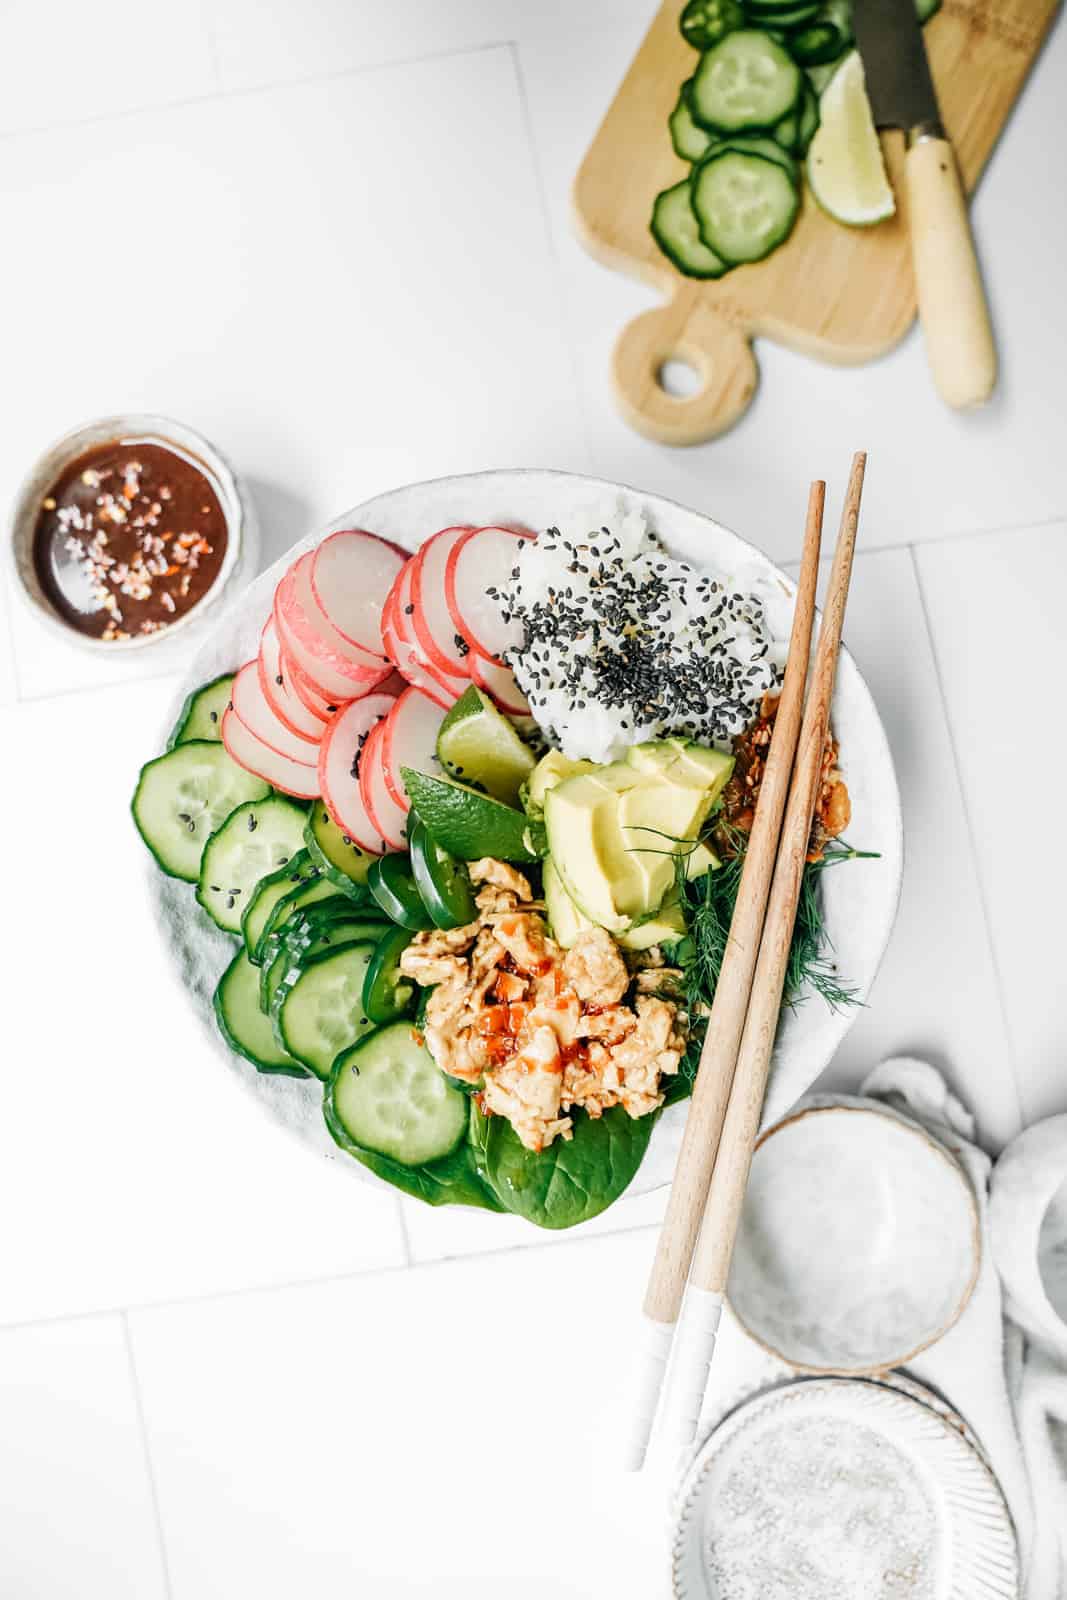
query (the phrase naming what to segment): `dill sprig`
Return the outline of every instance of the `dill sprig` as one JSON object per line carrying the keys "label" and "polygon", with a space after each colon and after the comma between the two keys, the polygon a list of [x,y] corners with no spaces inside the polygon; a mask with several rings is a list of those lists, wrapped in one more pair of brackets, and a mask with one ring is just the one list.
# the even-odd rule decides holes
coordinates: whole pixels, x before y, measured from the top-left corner
{"label": "dill sprig", "polygon": [[[732,829],[726,841],[731,850],[721,867],[690,883],[685,876],[684,862],[678,862],[678,890],[686,916],[688,936],[675,947],[675,958],[683,967],[687,1008],[690,1016],[690,1046],[681,1070],[691,1079],[695,1072],[707,1019],[721,973],[743,869],[746,836]],[[876,853],[856,850],[843,842],[829,842],[821,859],[805,865],[784,986],[784,1003],[796,1008],[811,989],[834,1011],[860,1003],[855,990],[840,978],[824,920],[820,890],[822,872],[845,861],[874,858]]]}

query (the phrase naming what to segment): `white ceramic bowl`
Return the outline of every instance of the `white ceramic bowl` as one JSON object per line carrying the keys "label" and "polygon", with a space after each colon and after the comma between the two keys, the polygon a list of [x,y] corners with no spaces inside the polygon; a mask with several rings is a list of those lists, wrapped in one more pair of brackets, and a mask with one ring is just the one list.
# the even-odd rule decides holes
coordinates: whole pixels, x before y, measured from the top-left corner
{"label": "white ceramic bowl", "polygon": [[837,1600],[1018,1600],[1018,1560],[1014,1531],[1001,1489],[980,1454],[945,1416],[918,1399],[881,1384],[850,1378],[800,1381],[762,1393],[742,1404],[714,1430],[694,1461],[678,1498],[672,1545],[672,1589],[680,1600]]}
{"label": "white ceramic bowl", "polygon": [[[759,551],[707,517],[672,502],[600,480],[559,472],[526,469],[493,471],[420,483],[387,493],[349,511],[295,545],[284,558],[252,584],[195,657],[159,735],[159,749],[188,690],[254,656],[278,580],[291,560],[338,528],[361,526],[413,550],[438,528],[458,523],[518,523],[541,530],[612,495],[644,507],[667,547],[697,565],[707,564],[725,575],[752,570],[771,582],[768,622],[777,637],[788,638],[795,584]],[[826,924],[843,973],[862,1001],[870,989],[894,923],[901,881],[903,844],[899,796],[889,747],[871,695],[852,657],[843,649],[837,675],[833,714],[853,804],[852,843],[881,853],[879,860],[845,866],[824,877]],[[359,1164],[341,1155],[324,1128],[319,1084],[262,1075],[226,1048],[214,1024],[211,992],[232,951],[229,943],[195,906],[192,889],[146,867],[150,892],[184,1002],[193,1004],[213,1047],[271,1113],[362,1181],[381,1182]],[[782,1018],[771,1073],[764,1121],[780,1117],[823,1070],[850,1026],[854,1011],[832,1012],[814,996]],[[627,1193],[642,1194],[671,1180],[687,1109],[680,1103],[659,1118],[644,1163]],[[803,520],[803,503],[798,504],[798,539]]]}
{"label": "white ceramic bowl", "polygon": [[[244,487],[223,455],[196,431],[173,419],[151,414],[129,414],[104,418],[75,428],[53,443],[41,456],[22,483],[11,512],[7,550],[19,590],[45,627],[78,647],[110,655],[162,648],[174,640],[202,630],[217,618],[223,601],[231,598],[255,570],[259,556],[259,539],[253,508]],[[215,581],[199,601],[174,622],[154,633],[123,640],[107,640],[86,635],[64,622],[43,591],[33,561],[33,543],[41,501],[66,467],[89,450],[118,438],[174,447],[195,461],[213,486],[227,522],[227,548]]]}
{"label": "white ceramic bowl", "polygon": [[974,1288],[982,1254],[976,1201],[968,1178],[954,1158],[922,1129],[889,1111],[838,1102],[800,1109],[762,1135],[755,1152],[727,1290],[731,1307],[746,1330],[763,1346],[803,1372],[875,1373],[899,1366],[942,1336],[959,1318]]}

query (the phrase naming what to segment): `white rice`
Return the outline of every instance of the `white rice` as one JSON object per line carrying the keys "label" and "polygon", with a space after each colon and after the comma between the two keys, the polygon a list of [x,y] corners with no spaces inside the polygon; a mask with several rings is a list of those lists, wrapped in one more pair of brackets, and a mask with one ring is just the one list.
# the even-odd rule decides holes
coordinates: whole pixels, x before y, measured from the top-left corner
{"label": "white rice", "polygon": [[725,748],[753,720],[763,694],[779,684],[786,646],[774,640],[764,616],[762,577],[738,572],[728,583],[723,576],[698,571],[668,555],[640,509],[628,509],[613,498],[591,505],[587,513],[520,546],[514,575],[499,598],[508,615],[523,625],[523,644],[508,652],[508,659],[546,737],[569,757],[610,762],[639,740],[678,735]]}

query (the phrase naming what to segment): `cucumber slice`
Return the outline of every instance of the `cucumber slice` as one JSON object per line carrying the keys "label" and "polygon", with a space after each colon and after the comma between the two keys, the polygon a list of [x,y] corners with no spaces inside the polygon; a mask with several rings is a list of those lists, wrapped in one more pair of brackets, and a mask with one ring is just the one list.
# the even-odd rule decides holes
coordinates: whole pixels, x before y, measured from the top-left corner
{"label": "cucumber slice", "polygon": [[230,1048],[248,1060],[261,1072],[302,1077],[308,1076],[305,1068],[277,1045],[270,1021],[259,1007],[259,973],[249,960],[245,950],[237,953],[220,980],[214,995],[214,1008],[219,1029]]}
{"label": "cucumber slice", "polygon": [[179,744],[195,740],[221,741],[221,716],[230,702],[234,674],[225,674],[189,693],[167,743],[168,751]]}
{"label": "cucumber slice", "polygon": [[693,48],[702,51],[712,47],[727,33],[744,25],[744,12],[738,0],[689,0],[683,10],[679,24],[682,35]]}
{"label": "cucumber slice", "polygon": [[773,135],[775,142],[789,152],[802,157],[806,152],[807,148],[819,125],[818,99],[810,83],[805,78],[800,101],[793,111],[774,128]]}
{"label": "cucumber slice", "polygon": [[356,923],[338,923],[322,930],[316,935],[288,938],[284,941],[268,978],[269,1000],[268,1010],[276,1041],[281,1044],[280,1013],[288,994],[304,971],[319,957],[356,945],[366,945],[375,949],[382,929]]}
{"label": "cucumber slice", "polygon": [[341,895],[326,878],[319,878],[295,888],[277,904],[271,913],[257,947],[257,962],[261,970],[260,1004],[265,1011],[269,1010],[267,1002],[267,976],[271,965],[279,952],[283,935],[289,920],[296,918],[312,905],[327,901],[340,900]]}
{"label": "cucumber slice", "polygon": [[837,28],[832,23],[816,21],[790,34],[787,43],[787,47],[794,60],[804,67],[826,64],[837,59],[843,52],[843,40]]}
{"label": "cucumber slice", "polygon": [[734,135],[715,142],[708,157],[728,151],[759,155],[780,165],[794,183],[799,182],[799,169],[792,155],[774,138],[764,135]]}
{"label": "cucumber slice", "polygon": [[447,1156],[462,1141],[469,1121],[468,1097],[448,1082],[425,1047],[418,1042],[410,1023],[399,1022],[379,1028],[364,1040],[337,1057],[324,1098],[324,1114],[329,1131],[340,1147],[375,1151],[407,1166],[416,1166]]}
{"label": "cucumber slice", "polygon": [[260,879],[290,862],[301,851],[305,818],[304,810],[287,799],[274,795],[262,800],[249,801],[235,809],[210,838],[203,852],[196,899],[220,929],[240,934],[243,910]]}
{"label": "cucumber slice", "polygon": [[318,1078],[327,1079],[337,1055],[356,1043],[372,1028],[362,1005],[363,985],[373,952],[371,943],[359,943],[321,954],[308,963],[287,994],[278,1019],[282,1042],[289,1053],[305,1064]]}
{"label": "cucumber slice", "polygon": [[319,799],[315,801],[306,824],[304,840],[312,861],[339,890],[361,900],[368,870],[376,857],[358,845],[331,820],[323,801]]}
{"label": "cucumber slice", "polygon": [[467,689],[441,722],[437,737],[436,753],[443,766],[455,778],[482,789],[507,804],[516,805],[521,786],[536,765],[536,756],[485,692],[473,685]]}
{"label": "cucumber slice", "polygon": [[241,918],[241,932],[250,961],[259,966],[259,946],[275,906],[291,892],[306,883],[316,881],[320,875],[318,868],[311,865],[308,853],[304,850],[296,853],[288,863],[260,880],[248,901]]}
{"label": "cucumber slice", "polygon": [[660,193],[654,202],[650,230],[660,248],[681,272],[690,277],[708,279],[720,278],[728,269],[728,265],[704,244],[700,236],[690,197],[690,179],[684,179],[679,183]]}
{"label": "cucumber slice", "polygon": [[690,195],[703,241],[731,265],[762,260],[788,237],[793,228],[799,207],[798,187],[780,163],[765,156],[726,149],[707,158],[694,172]]}
{"label": "cucumber slice", "polygon": [[209,839],[236,807],[248,801],[265,799],[271,792],[268,784],[236,765],[219,742],[199,740],[185,742],[143,766],[131,804],[135,825],[163,872],[188,882],[197,882],[203,851]]}
{"label": "cucumber slice", "polygon": [[692,115],[688,100],[688,93],[691,79],[682,85],[677,103],[668,121],[672,145],[679,158],[688,162],[696,162],[705,153],[713,137],[709,132],[699,127]]}
{"label": "cucumber slice", "polygon": [[763,31],[748,29],[727,34],[721,42],[703,56],[691,83],[690,102],[694,117],[703,127],[727,133],[772,127],[794,107],[800,95],[801,71],[780,44]]}

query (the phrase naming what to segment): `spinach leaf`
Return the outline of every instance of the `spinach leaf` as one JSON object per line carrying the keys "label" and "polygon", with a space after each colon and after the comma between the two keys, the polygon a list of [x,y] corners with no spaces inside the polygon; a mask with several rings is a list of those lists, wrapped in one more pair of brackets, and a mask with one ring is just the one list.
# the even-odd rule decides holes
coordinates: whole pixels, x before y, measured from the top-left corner
{"label": "spinach leaf", "polygon": [[458,1204],[496,1211],[505,1209],[492,1188],[482,1179],[468,1135],[449,1155],[419,1166],[407,1166],[390,1157],[357,1144],[335,1116],[327,1098],[325,1108],[327,1125],[333,1138],[342,1149],[379,1177],[404,1192],[431,1205]]}
{"label": "spinach leaf", "polygon": [[499,1115],[486,1118],[475,1103],[471,1105],[470,1139],[483,1180],[491,1185],[503,1209],[521,1216],[538,1226],[551,1229],[569,1228],[600,1213],[626,1189],[643,1159],[656,1118],[654,1114],[632,1120],[622,1106],[613,1107],[597,1120],[582,1112],[575,1116],[572,1140],[558,1139],[540,1154],[525,1149],[507,1120]]}

